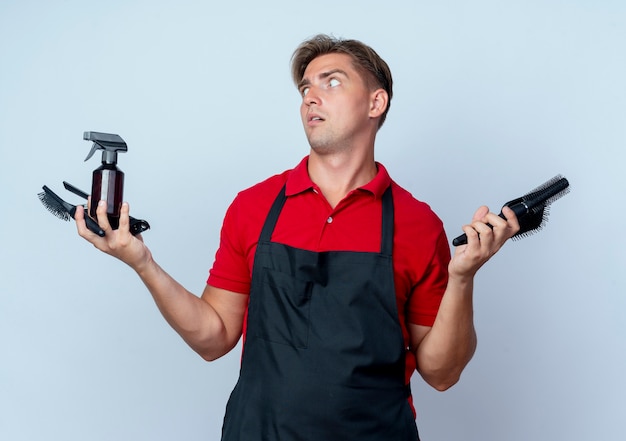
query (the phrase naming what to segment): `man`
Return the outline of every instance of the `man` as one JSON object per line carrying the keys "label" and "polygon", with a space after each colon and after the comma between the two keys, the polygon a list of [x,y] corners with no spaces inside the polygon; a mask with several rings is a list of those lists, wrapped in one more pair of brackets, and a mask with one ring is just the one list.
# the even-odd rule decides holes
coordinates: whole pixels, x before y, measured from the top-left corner
{"label": "man", "polygon": [[430,209],[391,180],[383,165],[374,160],[375,136],[386,117],[392,95],[392,78],[388,66],[372,49],[358,41],[333,39],[322,34],[302,43],[292,57],[292,74],[302,96],[301,116],[311,152],[296,168],[272,177],[240,193],[226,212],[219,249],[205,289],[200,299],[186,290],[157,265],[141,238],[128,234],[128,204],[123,204],[119,230],[111,230],[103,203],[98,206],[97,219],[107,236],[100,238],[85,228],[83,209],[75,214],[79,234],[100,249],[122,260],[135,270],[149,289],[166,320],[197,353],[211,361],[229,352],[244,334],[244,345],[240,377],[228,403],[223,428],[223,440],[412,440],[418,439],[409,386],[411,375],[416,368],[426,382],[441,391],[455,384],[476,349],[472,302],[474,276],[480,267],[520,228],[513,212],[505,207],[505,220],[481,206],[470,224],[463,227],[469,242],[457,248],[452,260],[442,223]]}

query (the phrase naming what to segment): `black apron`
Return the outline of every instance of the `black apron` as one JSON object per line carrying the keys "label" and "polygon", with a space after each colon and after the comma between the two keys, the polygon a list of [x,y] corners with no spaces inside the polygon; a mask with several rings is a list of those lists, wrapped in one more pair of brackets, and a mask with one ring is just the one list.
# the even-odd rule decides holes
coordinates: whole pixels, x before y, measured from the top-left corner
{"label": "black apron", "polygon": [[222,441],[417,441],[418,436],[413,413],[408,402],[409,386],[405,385],[405,349],[396,303],[392,257],[393,235],[393,202],[390,185],[383,196],[381,253],[338,251],[314,252],[272,242],[271,236],[286,199],[284,186],[275,200],[263,227],[255,255],[248,310],[247,329],[239,380],[228,401],[222,434]]}

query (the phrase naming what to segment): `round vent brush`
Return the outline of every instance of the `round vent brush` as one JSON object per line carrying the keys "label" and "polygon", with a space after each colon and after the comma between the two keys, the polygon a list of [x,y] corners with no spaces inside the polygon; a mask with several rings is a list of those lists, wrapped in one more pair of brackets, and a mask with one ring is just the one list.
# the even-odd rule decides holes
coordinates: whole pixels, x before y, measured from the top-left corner
{"label": "round vent brush", "polygon": [[[520,230],[513,237],[513,239],[518,239],[526,237],[538,231],[545,225],[549,212],[549,205],[561,197],[569,192],[569,184],[568,180],[560,175],[558,175],[521,197],[508,202],[503,206],[507,206],[514,211],[518,219],[520,226]],[[463,234],[454,239],[452,243],[455,247],[467,243],[467,236]],[[500,212],[499,217],[506,219],[504,215]]]}

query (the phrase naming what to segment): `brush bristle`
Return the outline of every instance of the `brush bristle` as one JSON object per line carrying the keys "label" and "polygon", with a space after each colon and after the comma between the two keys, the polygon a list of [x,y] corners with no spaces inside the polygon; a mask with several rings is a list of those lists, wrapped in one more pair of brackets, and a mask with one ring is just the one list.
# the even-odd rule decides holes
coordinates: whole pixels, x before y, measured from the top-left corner
{"label": "brush bristle", "polygon": [[[518,217],[518,221],[521,229],[511,238],[515,240],[527,237],[541,230],[545,221],[546,222],[547,214],[544,206],[543,208],[536,212],[532,211]],[[517,199],[504,205],[509,205],[521,199]]]}
{"label": "brush bristle", "polygon": [[[542,213],[530,214],[523,217],[519,219],[520,223],[520,231],[513,236],[512,235],[512,240],[516,241],[521,239],[526,238],[540,231],[544,228],[547,218],[548,213],[545,209]],[[531,217],[535,217],[534,222],[533,220],[532,224],[526,223],[525,226],[523,221]]]}
{"label": "brush bristle", "polygon": [[57,217],[63,220],[68,221],[72,218],[65,208],[61,205],[52,197],[46,191],[38,193],[38,197],[47,210]]}
{"label": "brush bristle", "polygon": [[520,226],[520,230],[513,238],[515,241],[529,236],[543,229],[548,219],[550,212],[550,204],[563,196],[569,192],[569,182],[562,175],[558,175],[528,193],[520,199],[526,204],[529,210],[527,214],[519,218]]}
{"label": "brush bristle", "polygon": [[546,207],[569,192],[569,183],[567,179],[560,175],[557,175],[543,184],[533,190],[522,197],[522,199],[533,212],[537,212]]}

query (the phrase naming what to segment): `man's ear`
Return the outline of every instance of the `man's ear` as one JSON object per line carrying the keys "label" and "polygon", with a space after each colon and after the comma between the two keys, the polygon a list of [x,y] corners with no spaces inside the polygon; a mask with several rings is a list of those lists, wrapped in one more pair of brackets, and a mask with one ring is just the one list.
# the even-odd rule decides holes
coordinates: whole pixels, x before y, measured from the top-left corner
{"label": "man's ear", "polygon": [[370,117],[375,118],[382,116],[387,108],[388,104],[388,93],[384,89],[380,88],[375,90],[371,94]]}

